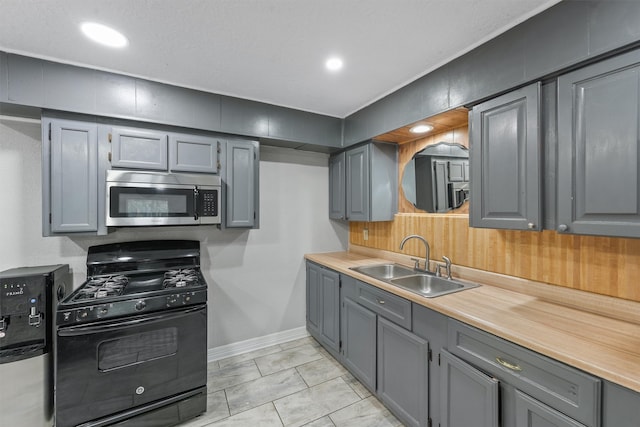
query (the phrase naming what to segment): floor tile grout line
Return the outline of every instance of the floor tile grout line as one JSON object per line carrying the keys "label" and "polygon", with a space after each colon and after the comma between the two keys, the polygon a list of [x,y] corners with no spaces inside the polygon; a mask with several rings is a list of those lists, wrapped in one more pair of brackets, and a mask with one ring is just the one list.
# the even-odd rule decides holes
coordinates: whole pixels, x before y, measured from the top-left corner
{"label": "floor tile grout line", "polygon": [[277,408],[276,404],[275,406],[275,401],[272,401],[270,402],[277,414],[283,427],[285,426],[284,420],[283,420],[281,415]]}

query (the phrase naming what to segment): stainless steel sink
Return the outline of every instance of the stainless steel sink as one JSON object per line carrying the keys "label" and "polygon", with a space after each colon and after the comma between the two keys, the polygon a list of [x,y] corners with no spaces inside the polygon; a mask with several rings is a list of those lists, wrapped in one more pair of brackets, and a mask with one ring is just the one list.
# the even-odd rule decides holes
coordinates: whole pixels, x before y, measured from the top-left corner
{"label": "stainless steel sink", "polygon": [[416,273],[412,268],[392,263],[387,264],[380,264],[355,267],[350,267],[353,270],[377,279],[387,281],[395,278],[412,275]]}
{"label": "stainless steel sink", "polygon": [[379,264],[356,267],[351,267],[350,269],[399,287],[425,297],[432,298],[480,286],[477,284],[439,277],[432,274],[420,273],[409,267],[393,263]]}
{"label": "stainless steel sink", "polygon": [[478,284],[462,282],[457,281],[452,279],[448,279],[427,274],[415,274],[413,275],[391,279],[390,283],[397,286],[420,295],[431,298],[480,286]]}

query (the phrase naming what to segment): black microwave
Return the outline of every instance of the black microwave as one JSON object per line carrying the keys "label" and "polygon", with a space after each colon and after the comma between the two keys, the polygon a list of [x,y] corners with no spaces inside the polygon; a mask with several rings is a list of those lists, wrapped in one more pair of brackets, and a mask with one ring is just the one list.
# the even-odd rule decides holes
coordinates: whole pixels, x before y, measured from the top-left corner
{"label": "black microwave", "polygon": [[106,226],[134,226],[191,225],[220,224],[221,181],[219,176],[214,175],[131,171],[119,170],[108,170],[106,180]]}

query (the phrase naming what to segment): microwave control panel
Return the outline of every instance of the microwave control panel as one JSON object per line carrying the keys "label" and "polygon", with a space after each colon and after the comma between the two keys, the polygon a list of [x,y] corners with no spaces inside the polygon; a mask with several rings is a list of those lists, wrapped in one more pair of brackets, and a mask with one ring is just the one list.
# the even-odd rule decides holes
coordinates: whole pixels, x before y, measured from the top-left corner
{"label": "microwave control panel", "polygon": [[205,190],[199,189],[199,196],[201,203],[199,215],[202,216],[209,217],[213,216],[214,217],[218,216],[218,190]]}

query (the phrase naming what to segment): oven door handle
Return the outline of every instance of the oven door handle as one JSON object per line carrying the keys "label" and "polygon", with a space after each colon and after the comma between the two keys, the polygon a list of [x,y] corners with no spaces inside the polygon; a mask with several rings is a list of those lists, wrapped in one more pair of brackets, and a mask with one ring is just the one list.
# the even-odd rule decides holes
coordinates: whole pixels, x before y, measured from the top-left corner
{"label": "oven door handle", "polygon": [[161,313],[133,319],[110,322],[98,325],[76,326],[72,326],[58,329],[58,336],[67,337],[93,334],[112,331],[116,329],[130,328],[162,321],[169,321],[173,319],[181,317],[185,315],[195,313],[206,310],[206,304],[197,306],[175,312],[165,313]]}

